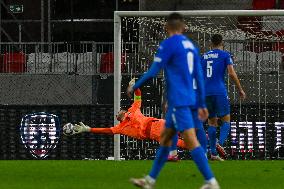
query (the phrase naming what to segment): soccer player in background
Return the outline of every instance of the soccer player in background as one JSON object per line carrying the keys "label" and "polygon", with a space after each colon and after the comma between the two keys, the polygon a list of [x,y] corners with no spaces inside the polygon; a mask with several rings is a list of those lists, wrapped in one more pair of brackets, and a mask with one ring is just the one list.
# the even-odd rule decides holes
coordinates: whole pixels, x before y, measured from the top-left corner
{"label": "soccer player in background", "polygon": [[[218,117],[222,122],[220,129],[219,143],[221,147],[222,147],[228,136],[230,131],[230,106],[224,78],[227,70],[229,76],[234,82],[238,88],[241,99],[245,99],[246,95],[241,85],[237,75],[233,67],[233,62],[230,54],[223,50],[223,45],[222,36],[219,34],[214,34],[211,39],[211,50],[204,54],[201,62],[203,70],[205,80],[206,102],[209,113],[209,117],[208,122],[209,125],[208,129],[209,141],[211,153],[211,159],[223,161],[217,154],[216,147],[216,129],[218,125]],[[220,150],[225,152],[223,148]]]}
{"label": "soccer player in background", "polygon": [[[113,127],[107,128],[92,128],[86,125],[81,122],[79,124],[75,124],[73,129],[74,133],[72,134],[78,134],[84,132],[89,132],[97,134],[110,134],[108,135],[120,134],[132,137],[136,139],[144,140],[148,139],[153,140],[160,142],[161,131],[164,129],[165,123],[165,119],[159,119],[152,117],[148,117],[144,116],[141,112],[141,101],[142,103],[141,93],[140,89],[136,89],[134,93],[134,102],[128,110],[120,110],[115,118],[121,122]],[[185,148],[185,145],[183,141],[177,138],[176,144],[177,142],[178,147]],[[136,79],[132,79],[129,83],[130,85],[134,85]]]}
{"label": "soccer player in background", "polygon": [[156,76],[161,69],[164,68],[167,88],[167,95],[168,109],[166,115],[166,125],[161,135],[160,147],[157,151],[153,166],[149,174],[143,178],[133,178],[130,180],[135,186],[146,189],[152,189],[154,186],[159,173],[167,160],[173,136],[175,136],[176,132],[180,132],[183,139],[186,145],[187,149],[191,150],[191,155],[193,160],[204,177],[205,183],[200,189],[220,189],[219,185],[210,168],[204,151],[197,140],[190,106],[195,105],[196,103],[196,95],[193,86],[193,78],[196,78],[197,89],[200,96],[198,104],[198,112],[200,120],[207,120],[208,113],[205,104],[204,86],[200,64],[200,58],[199,51],[187,37],[181,34],[183,33],[185,25],[182,16],[177,13],[171,13],[168,17],[165,27],[169,37],[161,42],[150,69],[139,79],[133,87],[129,86],[127,91],[129,95],[143,84],[147,80]]}

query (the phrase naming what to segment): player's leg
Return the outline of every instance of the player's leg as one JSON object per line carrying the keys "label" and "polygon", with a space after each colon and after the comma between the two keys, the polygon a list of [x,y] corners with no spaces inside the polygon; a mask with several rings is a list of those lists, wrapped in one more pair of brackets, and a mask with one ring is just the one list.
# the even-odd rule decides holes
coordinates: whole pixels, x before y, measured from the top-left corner
{"label": "player's leg", "polygon": [[[149,137],[150,140],[154,140],[160,142],[161,134],[163,130],[165,127],[165,121],[164,119],[160,119],[157,121],[152,122],[152,124],[149,131],[147,132],[150,132]],[[172,144],[170,149],[170,153],[168,159],[170,161],[178,161],[177,150],[177,145],[176,145],[178,141],[178,135],[175,135],[172,140]]]}
{"label": "player's leg", "polygon": [[166,117],[166,125],[161,135],[160,142],[160,146],[158,150],[157,149],[156,157],[154,161],[154,163],[150,172],[146,177],[137,179],[133,177],[130,181],[136,186],[143,188],[148,188],[150,189],[154,187],[155,181],[164,165],[166,162],[168,157],[171,144],[172,137],[176,134],[176,130],[173,125],[172,117],[173,109],[169,108]]}
{"label": "player's leg", "polygon": [[207,139],[206,134],[204,128],[201,129],[196,129],[196,134],[197,138],[200,143],[200,144],[203,149],[206,155],[207,151]]}
{"label": "player's leg", "polygon": [[220,128],[220,132],[219,143],[222,147],[223,146],[230,132],[230,108],[229,101],[227,96],[218,96],[217,101],[218,107],[217,105],[218,113],[218,117],[220,117],[222,122],[222,124]]}
{"label": "player's leg", "polygon": [[[196,109],[194,109],[193,111],[192,109],[192,114],[194,122],[194,126],[196,129],[196,135],[198,140],[205,152],[206,154],[207,152],[207,139],[205,131],[203,126],[203,122],[199,120],[198,115],[198,113]],[[177,135],[173,137],[172,141],[172,145],[170,150],[170,154],[168,160],[171,161],[176,161],[178,160],[177,151],[177,146],[184,148],[184,143],[182,140],[178,140],[178,135]]]}
{"label": "player's leg", "polygon": [[217,145],[217,150],[221,157],[225,159],[227,158],[227,154],[223,148],[224,144],[228,137],[230,132],[230,106],[229,101],[227,96],[218,96],[217,100],[216,98],[217,104],[217,113],[220,118],[222,122],[221,126],[220,127],[220,132],[219,141]]}
{"label": "player's leg", "polygon": [[162,168],[165,163],[166,163],[169,153],[172,142],[171,141],[173,137],[174,135],[175,137],[176,132],[174,129],[170,128],[164,128],[166,129],[162,132],[160,146],[159,150],[157,152],[155,160],[151,171],[150,172],[149,176],[154,179],[156,179]]}
{"label": "player's leg", "polygon": [[185,144],[188,149],[191,150],[191,155],[193,160],[204,177],[206,181],[210,183],[212,181],[214,184],[216,181],[208,163],[208,159],[206,158],[205,153],[203,149],[200,145],[198,141],[196,136],[195,129],[192,128],[192,129],[185,130],[182,134],[182,136],[184,139]]}
{"label": "player's leg", "polygon": [[211,155],[215,156],[217,155],[216,146],[216,141],[217,143],[216,137],[217,125],[218,127],[217,119],[218,121],[216,110],[215,103],[216,105],[216,96],[207,96],[206,98],[206,102],[209,113],[208,126],[209,124],[208,129],[209,143],[211,154]]}
{"label": "player's leg", "polygon": [[170,152],[168,157],[168,161],[172,161],[175,162],[179,160],[178,158],[177,149],[178,138],[178,134],[177,134],[175,135],[174,135],[172,139],[172,143],[170,148]]}
{"label": "player's leg", "polygon": [[[176,112],[176,120],[179,130],[182,131],[181,134],[185,144],[188,149],[191,150],[191,155],[193,160],[202,174],[206,182],[206,184],[201,188],[215,189],[219,189],[219,186],[209,166],[208,160],[203,149],[200,145],[199,141],[197,139],[195,129],[193,126],[193,119],[191,115],[190,108],[186,111],[190,113],[185,114],[185,109]],[[182,114],[189,115],[187,116],[183,116]]]}
{"label": "player's leg", "polygon": [[223,116],[221,119],[222,123],[220,127],[220,132],[219,143],[222,147],[223,146],[229,135],[230,131],[230,115],[225,115],[227,116]]}
{"label": "player's leg", "polygon": [[161,170],[166,162],[168,157],[171,144],[171,140],[174,135],[176,134],[176,130],[175,130],[171,128],[165,128],[161,135],[160,147],[159,148],[156,153],[156,157],[153,164],[152,168],[149,174],[143,178],[131,178],[130,181],[131,182],[136,186],[142,188],[152,189]]}
{"label": "player's leg", "polygon": [[208,119],[208,129],[209,143],[211,155],[215,156],[217,155],[216,146],[217,140],[216,136],[217,130],[217,122],[218,118],[216,117],[212,117]]}
{"label": "player's leg", "polygon": [[198,113],[196,109],[193,109],[192,112],[193,119],[194,121],[194,125],[196,129],[196,135],[199,142],[203,149],[204,149],[205,153],[207,153],[207,139],[205,131],[203,126],[203,122],[199,120],[198,115]]}

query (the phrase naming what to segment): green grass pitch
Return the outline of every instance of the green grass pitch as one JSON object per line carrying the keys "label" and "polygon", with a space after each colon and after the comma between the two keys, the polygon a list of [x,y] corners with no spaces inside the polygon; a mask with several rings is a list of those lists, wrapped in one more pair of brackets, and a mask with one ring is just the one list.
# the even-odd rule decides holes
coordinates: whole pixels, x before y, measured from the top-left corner
{"label": "green grass pitch", "polygon": [[[0,163],[0,189],[135,189],[128,181],[130,177],[139,177],[149,172],[153,161],[123,161],[119,162],[111,161],[65,161],[61,160],[47,161],[32,161],[28,160],[20,161],[16,161],[10,160],[6,161],[2,160]],[[284,189],[284,161],[279,161],[239,161],[209,162],[220,184],[222,189]],[[160,176],[156,185],[156,189],[198,189],[203,182],[202,178],[192,161],[181,161],[177,163],[167,163]]]}

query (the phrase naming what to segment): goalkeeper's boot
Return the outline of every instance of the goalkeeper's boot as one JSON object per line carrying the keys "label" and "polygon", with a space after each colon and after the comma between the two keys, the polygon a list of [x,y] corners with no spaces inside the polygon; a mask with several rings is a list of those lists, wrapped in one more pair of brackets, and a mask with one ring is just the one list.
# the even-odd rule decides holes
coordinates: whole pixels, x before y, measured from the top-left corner
{"label": "goalkeeper's boot", "polygon": [[218,153],[221,157],[223,159],[227,159],[227,155],[228,156],[225,150],[220,144],[216,144],[216,149]]}
{"label": "goalkeeper's boot", "polygon": [[145,178],[131,178],[130,181],[134,186],[144,189],[153,189],[155,184],[155,181],[151,178],[148,176],[143,177]]}
{"label": "goalkeeper's boot", "polygon": [[210,160],[217,161],[224,161],[224,159],[223,159],[217,155],[213,155],[211,154]]}
{"label": "goalkeeper's boot", "polygon": [[78,123],[80,124],[75,124],[73,129],[76,135],[77,134],[85,132],[90,132],[90,127],[81,122]]}
{"label": "goalkeeper's boot", "polygon": [[215,179],[214,182],[207,183],[203,185],[200,189],[220,189],[220,187],[217,181]]}

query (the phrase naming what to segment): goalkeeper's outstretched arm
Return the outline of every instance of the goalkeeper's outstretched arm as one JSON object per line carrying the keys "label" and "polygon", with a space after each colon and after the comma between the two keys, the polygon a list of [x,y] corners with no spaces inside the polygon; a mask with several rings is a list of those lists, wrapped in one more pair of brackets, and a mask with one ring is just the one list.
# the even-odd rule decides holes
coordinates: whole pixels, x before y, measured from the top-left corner
{"label": "goalkeeper's outstretched arm", "polygon": [[139,88],[135,90],[134,93],[134,102],[139,101],[141,101],[142,100],[141,95],[141,91]]}
{"label": "goalkeeper's outstretched arm", "polygon": [[83,124],[85,123],[79,122],[79,124],[75,124],[73,130],[76,132],[73,134],[77,134],[85,132],[89,132],[99,134],[107,134],[112,135],[114,134],[111,128],[92,128],[87,125]]}
{"label": "goalkeeper's outstretched arm", "polygon": [[[138,87],[134,92],[134,102],[139,101],[143,100],[141,98],[141,91]],[[129,81],[129,86],[127,87],[132,88],[135,84],[135,78],[132,78],[130,82]]]}

